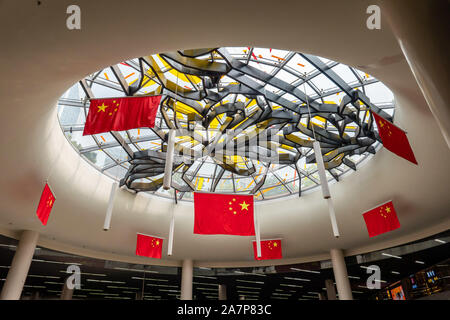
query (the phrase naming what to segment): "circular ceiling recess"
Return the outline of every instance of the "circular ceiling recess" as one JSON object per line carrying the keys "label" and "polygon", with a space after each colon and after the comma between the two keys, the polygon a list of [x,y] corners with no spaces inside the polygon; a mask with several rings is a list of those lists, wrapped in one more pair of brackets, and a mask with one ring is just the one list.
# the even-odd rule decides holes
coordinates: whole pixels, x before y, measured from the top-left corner
{"label": "circular ceiling recess", "polygon": [[[297,52],[267,48],[239,47],[223,47],[179,51],[136,58],[95,72],[75,84],[58,100],[58,117],[64,134],[80,155],[101,172],[117,180],[129,189],[148,192],[163,197],[192,200],[194,191],[245,194],[253,194],[256,201],[300,194],[317,188],[320,183],[312,145],[315,140],[320,142],[329,182],[338,181],[340,176],[350,170],[356,170],[359,165],[382,146],[370,109],[392,121],[395,106],[393,94],[384,84],[368,74],[343,64],[320,57]],[[154,127],[87,135],[83,133],[91,99],[161,95]],[[178,129],[175,141],[175,156],[172,175],[172,188],[165,191],[162,186],[169,128]],[[222,150],[234,150],[233,156]]]}

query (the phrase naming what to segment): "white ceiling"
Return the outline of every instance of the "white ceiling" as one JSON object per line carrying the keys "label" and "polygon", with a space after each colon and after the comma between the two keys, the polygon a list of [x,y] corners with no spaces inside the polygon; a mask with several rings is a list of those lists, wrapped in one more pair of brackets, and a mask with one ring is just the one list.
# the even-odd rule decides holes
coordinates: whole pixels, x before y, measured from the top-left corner
{"label": "white ceiling", "polygon": [[[39,6],[34,2],[4,1],[0,3],[1,38],[0,119],[0,233],[15,237],[24,229],[38,230],[41,234],[39,244],[53,249],[106,259],[153,264],[179,265],[182,258],[193,258],[198,265],[221,266],[256,265],[300,262],[329,258],[329,248],[344,248],[349,255],[399,244],[448,229],[450,225],[448,187],[450,153],[391,32],[383,19],[381,30],[368,30],[365,26],[365,8],[377,1],[297,1],[281,7],[272,1],[262,0],[258,2],[229,1],[216,6],[209,1],[177,2],[167,6],[162,2],[126,1],[79,1],[82,17],[82,29],[70,31],[65,27],[66,9],[72,1],[45,1]],[[356,67],[378,78],[394,92],[398,104],[395,119],[396,124],[406,130],[419,164],[415,166],[383,149],[357,171],[331,186],[341,237],[336,240],[332,235],[326,204],[318,191],[303,195],[258,203],[255,208],[260,218],[262,238],[282,238],[284,259],[279,261],[255,262],[252,255],[251,237],[193,235],[193,205],[188,203],[174,205],[171,201],[143,194],[135,195],[122,189],[116,197],[111,230],[105,233],[102,227],[112,180],[100,173],[80,157],[63,135],[56,116],[56,103],[61,94],[77,81],[92,72],[118,62],[148,54],[190,48],[246,45],[294,50],[318,55]],[[361,213],[388,200],[393,199],[402,228],[370,240]],[[176,216],[173,257],[166,257],[167,245],[163,250],[163,261],[134,256],[136,232],[167,237],[172,211]],[[49,182],[56,196],[56,201],[47,226],[42,226],[35,213],[44,182],[50,173]]]}

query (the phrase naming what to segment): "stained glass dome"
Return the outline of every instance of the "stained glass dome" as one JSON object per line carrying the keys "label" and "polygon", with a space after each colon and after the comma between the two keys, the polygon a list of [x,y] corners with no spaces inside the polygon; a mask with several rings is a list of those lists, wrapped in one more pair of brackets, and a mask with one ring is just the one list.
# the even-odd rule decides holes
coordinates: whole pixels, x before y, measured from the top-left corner
{"label": "stained glass dome", "polygon": [[[58,104],[58,115],[62,131],[80,155],[101,172],[119,181],[127,188],[179,200],[192,200],[194,191],[246,194],[254,194],[256,201],[310,192],[320,184],[311,143],[316,139],[320,142],[329,181],[337,182],[344,173],[355,170],[382,146],[370,112],[375,110],[391,121],[395,105],[393,93],[382,83],[367,73],[328,59],[298,52],[265,48],[241,47],[225,47],[161,53],[129,60],[95,72],[76,83],[60,97]],[[83,136],[84,125],[89,109],[89,98],[162,95],[154,128],[143,128]],[[172,187],[169,191],[162,188],[163,171],[156,170],[155,159],[166,152],[168,132],[169,128],[185,130],[186,134],[177,136],[175,140],[176,153],[188,150],[201,151],[187,162],[175,163],[172,174]],[[243,136],[258,136],[258,144],[255,150],[246,150],[233,156],[224,155],[214,148],[232,143],[232,148],[239,150]],[[269,150],[278,154],[280,162],[267,161],[260,155]],[[234,132],[230,139],[223,136],[227,132]]]}

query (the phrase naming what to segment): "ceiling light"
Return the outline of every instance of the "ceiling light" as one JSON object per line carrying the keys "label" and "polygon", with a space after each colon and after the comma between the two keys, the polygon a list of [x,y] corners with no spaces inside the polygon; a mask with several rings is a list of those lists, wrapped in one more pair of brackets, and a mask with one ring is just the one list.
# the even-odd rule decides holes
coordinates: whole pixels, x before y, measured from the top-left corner
{"label": "ceiling light", "polygon": [[308,270],[296,268],[290,268],[291,270],[298,271],[306,272],[311,273],[320,274],[320,271]]}
{"label": "ceiling light", "polygon": [[402,257],[386,253],[382,253],[382,255],[398,259],[402,259]]}
{"label": "ceiling light", "polygon": [[44,278],[55,279],[59,279],[62,277],[54,276],[38,275],[33,275],[29,274],[28,277]]}
{"label": "ceiling light", "polygon": [[280,286],[296,287],[303,288],[303,286],[290,284],[280,284]]}
{"label": "ceiling light", "polygon": [[[82,275],[99,276],[108,276],[105,274],[89,273],[80,272],[79,274]],[[61,273],[72,274],[73,274],[72,272],[68,272],[65,270],[60,270]]]}
{"label": "ceiling light", "polygon": [[196,275],[192,277],[197,278],[202,278],[213,279],[217,279],[217,277],[206,276],[202,276]]}
{"label": "ceiling light", "polygon": [[415,263],[420,264],[425,264],[425,262],[417,260],[416,259]]}
{"label": "ceiling light", "polygon": [[165,279],[149,278],[135,277],[131,277],[131,279],[140,280],[149,280],[156,281],[167,282],[170,280]]}
{"label": "ceiling light", "polygon": [[147,273],[160,273],[157,271],[149,270],[135,269],[125,268],[117,267],[112,268],[116,270],[129,271]]}
{"label": "ceiling light", "polygon": [[441,243],[445,244],[447,242],[439,239],[434,239],[435,241]]}
{"label": "ceiling light", "polygon": [[360,268],[371,270],[379,270],[377,268],[373,268],[365,266],[360,266]]}
{"label": "ceiling light", "polygon": [[237,282],[244,282],[251,283],[264,284],[264,282],[258,281],[252,281],[248,280],[236,279]]}
{"label": "ceiling light", "polygon": [[391,273],[399,275],[397,274],[401,274],[399,272],[395,271],[391,271]]}
{"label": "ceiling light", "polygon": [[87,279],[88,282],[93,282],[108,283],[125,284],[126,284],[126,282],[120,281],[103,280],[93,279]]}
{"label": "ceiling light", "polygon": [[273,292],[272,295],[285,296],[290,296],[293,294],[289,293],[283,293]]}
{"label": "ceiling light", "polygon": [[304,281],[308,281],[308,282],[312,280],[308,279],[301,278],[289,277],[284,277],[284,279],[291,280]]}

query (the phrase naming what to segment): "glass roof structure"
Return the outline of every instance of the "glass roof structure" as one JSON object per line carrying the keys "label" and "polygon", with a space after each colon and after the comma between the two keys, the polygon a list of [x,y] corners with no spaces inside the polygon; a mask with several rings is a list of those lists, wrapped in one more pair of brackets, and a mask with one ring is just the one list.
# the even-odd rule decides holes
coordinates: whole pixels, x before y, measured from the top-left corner
{"label": "glass roof structure", "polygon": [[[382,146],[370,110],[374,111],[392,122],[395,104],[392,92],[377,79],[352,67],[320,57],[291,51],[263,48],[241,47],[227,47],[178,51],[136,58],[98,71],[79,81],[60,97],[58,104],[58,117],[64,134],[81,156],[103,173],[119,181],[128,188],[178,200],[193,200],[193,191],[246,194],[254,194],[255,201],[291,195],[299,195],[320,185],[312,144],[315,139],[320,142],[329,181],[336,181],[349,170],[356,170],[360,164]],[[89,98],[162,95],[154,128],[143,128],[83,136],[84,125],[89,109]],[[174,161],[171,190],[164,190],[162,184],[165,156],[169,129],[183,129],[186,133],[175,138],[175,155],[187,150],[197,151],[190,161]],[[217,145],[244,151],[229,157],[218,151]],[[241,137],[257,137],[257,148],[252,151]],[[280,161],[270,161],[262,155],[275,152]],[[232,132],[232,136],[227,138],[226,132]]]}

